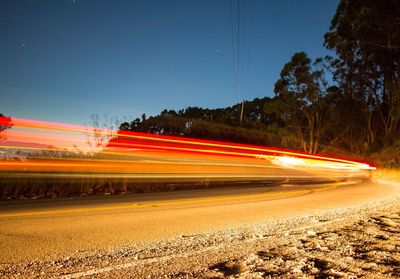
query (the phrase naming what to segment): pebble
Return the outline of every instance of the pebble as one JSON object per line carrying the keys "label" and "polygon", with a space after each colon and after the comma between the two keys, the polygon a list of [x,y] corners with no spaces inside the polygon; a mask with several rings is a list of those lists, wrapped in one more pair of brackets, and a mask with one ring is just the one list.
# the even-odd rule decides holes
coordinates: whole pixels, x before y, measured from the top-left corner
{"label": "pebble", "polygon": [[292,273],[302,273],[302,270],[298,268],[294,268],[293,270],[292,268]]}
{"label": "pebble", "polygon": [[316,232],[312,230],[308,230],[307,233],[307,235],[311,236],[315,236],[318,234]]}

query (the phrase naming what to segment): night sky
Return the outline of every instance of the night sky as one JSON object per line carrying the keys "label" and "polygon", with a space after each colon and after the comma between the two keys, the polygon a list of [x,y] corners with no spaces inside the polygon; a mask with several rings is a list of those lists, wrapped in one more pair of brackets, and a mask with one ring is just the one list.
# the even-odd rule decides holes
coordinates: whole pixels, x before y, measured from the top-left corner
{"label": "night sky", "polygon": [[323,46],[323,35],[327,30],[339,0],[292,0],[253,0],[241,1],[241,30],[239,43],[240,59],[240,93],[235,89],[234,66],[234,54],[237,49],[235,32],[237,17],[232,18],[231,0],[195,1],[186,0],[178,1],[105,1],[85,0],[55,1],[1,0],[0,8],[0,113],[16,117],[82,124],[88,122],[90,113],[131,120],[142,114],[155,115],[165,108],[177,110],[189,106],[198,106],[212,108],[230,106],[244,98],[250,100],[256,97],[273,96],[273,86],[282,67],[296,51],[306,51],[312,59],[329,53]]}

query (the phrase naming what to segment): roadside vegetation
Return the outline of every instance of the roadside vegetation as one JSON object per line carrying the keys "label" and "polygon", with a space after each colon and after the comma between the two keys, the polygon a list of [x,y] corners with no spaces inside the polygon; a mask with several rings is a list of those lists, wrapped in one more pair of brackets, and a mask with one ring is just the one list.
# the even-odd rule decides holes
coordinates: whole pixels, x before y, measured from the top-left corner
{"label": "roadside vegetation", "polygon": [[398,181],[400,181],[400,170],[397,168],[382,168],[384,169],[379,169],[373,173],[373,177],[378,179],[382,179],[383,178]]}
{"label": "roadside vegetation", "polygon": [[[135,193],[142,193],[166,191],[213,188],[231,186],[235,185],[242,186],[252,181],[238,181],[234,179],[230,181],[226,179],[212,179],[186,179],[182,178],[170,179],[155,179],[119,178],[103,176],[99,174],[98,177],[93,177],[89,173],[87,177],[65,177],[60,174],[56,176],[44,173],[39,176],[27,176],[26,173],[2,173],[0,177],[0,200],[33,199],[70,197],[83,197],[91,195],[123,195]],[[263,181],[256,180],[255,183],[263,183]]]}

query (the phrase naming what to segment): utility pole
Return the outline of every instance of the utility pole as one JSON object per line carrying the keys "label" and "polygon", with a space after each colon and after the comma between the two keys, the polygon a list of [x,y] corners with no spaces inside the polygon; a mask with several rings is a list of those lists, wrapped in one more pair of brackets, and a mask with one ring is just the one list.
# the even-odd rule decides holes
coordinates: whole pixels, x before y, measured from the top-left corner
{"label": "utility pole", "polygon": [[244,108],[245,100],[242,100],[241,108],[240,117],[240,124],[242,124],[243,116],[244,112]]}

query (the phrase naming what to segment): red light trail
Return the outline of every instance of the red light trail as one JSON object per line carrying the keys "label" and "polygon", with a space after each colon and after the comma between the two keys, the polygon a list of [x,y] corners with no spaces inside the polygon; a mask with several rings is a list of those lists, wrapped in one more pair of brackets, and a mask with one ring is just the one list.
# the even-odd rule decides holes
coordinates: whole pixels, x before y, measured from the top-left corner
{"label": "red light trail", "polygon": [[[5,137],[0,144],[0,173],[5,174],[16,173],[22,176],[26,174],[47,175],[98,175],[118,177],[117,175],[135,177],[232,177],[264,178],[271,177],[327,177],[331,178],[347,176],[357,176],[366,177],[374,168],[365,163],[350,160],[275,148],[171,136],[158,135],[135,132],[114,131],[67,124],[16,118],[11,119],[0,117],[0,125],[12,127],[5,132]],[[101,136],[103,140],[103,146],[99,146],[96,142]]]}

